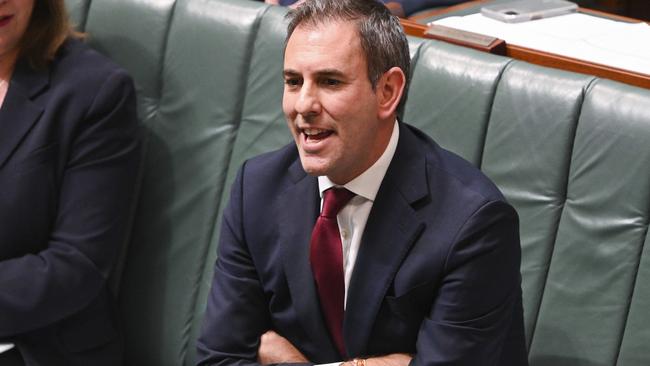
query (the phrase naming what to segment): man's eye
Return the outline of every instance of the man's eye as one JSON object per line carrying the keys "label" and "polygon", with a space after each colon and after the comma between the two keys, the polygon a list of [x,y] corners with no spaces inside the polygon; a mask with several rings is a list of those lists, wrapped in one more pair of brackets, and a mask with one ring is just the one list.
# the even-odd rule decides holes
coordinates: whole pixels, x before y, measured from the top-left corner
{"label": "man's eye", "polygon": [[328,86],[337,86],[341,84],[341,81],[336,79],[335,79],[328,78],[324,79],[323,83]]}
{"label": "man's eye", "polygon": [[285,79],[285,84],[288,86],[296,86],[300,85],[300,80],[296,78],[292,78],[288,79]]}

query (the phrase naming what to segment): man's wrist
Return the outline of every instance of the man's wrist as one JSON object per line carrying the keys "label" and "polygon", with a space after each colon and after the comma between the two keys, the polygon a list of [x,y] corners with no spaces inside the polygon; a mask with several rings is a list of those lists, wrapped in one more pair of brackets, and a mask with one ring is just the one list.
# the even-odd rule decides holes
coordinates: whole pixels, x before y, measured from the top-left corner
{"label": "man's wrist", "polygon": [[368,360],[361,358],[354,358],[354,359],[338,363],[321,365],[322,366],[331,366],[335,365],[342,366],[367,366],[366,361]]}
{"label": "man's wrist", "polygon": [[352,360],[353,366],[366,366],[366,359],[360,358],[355,358]]}

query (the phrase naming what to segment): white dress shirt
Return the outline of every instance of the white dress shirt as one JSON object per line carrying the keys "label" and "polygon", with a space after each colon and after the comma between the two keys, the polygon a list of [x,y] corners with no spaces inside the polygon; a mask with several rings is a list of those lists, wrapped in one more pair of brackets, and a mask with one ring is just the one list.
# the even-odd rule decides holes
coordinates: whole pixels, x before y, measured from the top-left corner
{"label": "white dress shirt", "polygon": [[[399,126],[395,120],[391,137],[387,146],[380,158],[369,168],[361,174],[343,186],[341,186],[356,194],[347,205],[343,207],[337,216],[339,230],[341,237],[344,269],[345,291],[344,304],[346,303],[350,279],[355,265],[364,230],[377,193],[396,150],[399,137]],[[335,184],[325,176],[319,176],[318,181],[321,199],[321,210],[324,191],[334,186],[341,187]]]}

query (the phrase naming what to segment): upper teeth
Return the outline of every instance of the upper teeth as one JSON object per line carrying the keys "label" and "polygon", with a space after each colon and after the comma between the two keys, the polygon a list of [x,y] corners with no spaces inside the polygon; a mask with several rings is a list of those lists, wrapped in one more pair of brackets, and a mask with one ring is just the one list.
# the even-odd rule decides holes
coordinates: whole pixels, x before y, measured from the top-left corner
{"label": "upper teeth", "polygon": [[321,133],[325,132],[325,130],[312,128],[306,128],[308,129],[304,129],[304,133],[309,136],[317,135]]}

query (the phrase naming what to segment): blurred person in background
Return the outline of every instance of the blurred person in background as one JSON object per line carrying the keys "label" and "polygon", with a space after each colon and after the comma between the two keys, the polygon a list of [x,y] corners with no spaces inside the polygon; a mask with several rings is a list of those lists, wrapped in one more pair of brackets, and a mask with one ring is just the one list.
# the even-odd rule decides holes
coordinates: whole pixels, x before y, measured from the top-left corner
{"label": "blurred person in background", "polygon": [[[453,5],[468,1],[466,0],[378,0],[385,4],[388,9],[395,15],[401,17],[407,17],[412,15],[417,12],[433,8]],[[306,0],[264,0],[264,2],[270,4],[296,7]]]}
{"label": "blurred person in background", "polygon": [[0,365],[118,365],[122,363],[123,344],[115,315],[115,303],[108,281],[126,237],[133,204],[140,157],[134,85],[125,71],[81,42],[69,24],[63,0],[0,0]]}

